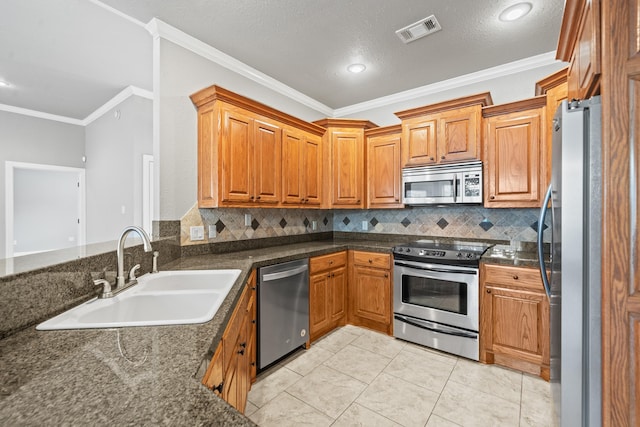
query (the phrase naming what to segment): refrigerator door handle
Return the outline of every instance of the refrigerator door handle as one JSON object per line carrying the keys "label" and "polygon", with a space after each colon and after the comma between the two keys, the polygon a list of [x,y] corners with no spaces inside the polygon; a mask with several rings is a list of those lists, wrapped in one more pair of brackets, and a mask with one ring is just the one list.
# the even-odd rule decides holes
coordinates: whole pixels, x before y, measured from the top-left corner
{"label": "refrigerator door handle", "polygon": [[544,224],[549,204],[552,194],[552,186],[549,185],[540,211],[540,215],[538,221],[537,239],[538,253],[541,275],[545,291],[548,297],[550,296],[550,286],[545,264],[544,261],[544,249],[543,238]]}

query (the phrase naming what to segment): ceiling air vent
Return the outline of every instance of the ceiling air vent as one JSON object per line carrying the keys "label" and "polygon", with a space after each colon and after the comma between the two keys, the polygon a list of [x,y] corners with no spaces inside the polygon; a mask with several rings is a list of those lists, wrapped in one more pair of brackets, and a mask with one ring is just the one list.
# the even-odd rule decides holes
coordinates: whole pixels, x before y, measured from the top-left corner
{"label": "ceiling air vent", "polygon": [[406,44],[428,35],[441,30],[441,27],[434,15],[430,16],[396,31],[396,33],[401,40]]}

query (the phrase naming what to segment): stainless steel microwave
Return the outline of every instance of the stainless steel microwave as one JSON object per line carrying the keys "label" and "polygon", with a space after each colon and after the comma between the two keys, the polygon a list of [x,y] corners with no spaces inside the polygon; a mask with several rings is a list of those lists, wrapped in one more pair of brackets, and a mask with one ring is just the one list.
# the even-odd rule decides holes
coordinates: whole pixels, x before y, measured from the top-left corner
{"label": "stainless steel microwave", "polygon": [[408,205],[466,204],[478,204],[483,202],[483,178],[481,161],[474,161],[464,163],[406,168],[402,170],[402,188],[403,204]]}

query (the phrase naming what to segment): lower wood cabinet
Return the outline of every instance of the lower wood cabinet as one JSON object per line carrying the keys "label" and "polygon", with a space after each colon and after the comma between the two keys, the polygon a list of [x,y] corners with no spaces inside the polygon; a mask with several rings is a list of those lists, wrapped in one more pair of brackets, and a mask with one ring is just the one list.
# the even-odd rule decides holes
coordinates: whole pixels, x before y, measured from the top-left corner
{"label": "lower wood cabinet", "polygon": [[309,263],[310,274],[309,279],[309,327],[310,341],[312,342],[339,326],[345,325],[347,316],[347,254],[345,250],[341,252],[310,258]]}
{"label": "lower wood cabinet", "polygon": [[243,413],[246,407],[247,397],[251,384],[255,380],[256,372],[256,277],[255,270],[251,275],[242,293],[239,301],[223,334],[222,339],[210,362],[206,374],[201,382],[239,411]]}
{"label": "lower wood cabinet", "polygon": [[550,347],[549,302],[544,290],[538,269],[483,264],[481,268],[480,335],[480,361],[486,363],[494,363],[537,375],[549,381],[549,351]]}
{"label": "lower wood cabinet", "polygon": [[390,254],[376,253],[351,250],[349,254],[350,277],[349,282],[349,302],[348,319],[349,323],[358,326],[362,326],[392,335],[392,311],[393,307],[392,298],[392,266]]}

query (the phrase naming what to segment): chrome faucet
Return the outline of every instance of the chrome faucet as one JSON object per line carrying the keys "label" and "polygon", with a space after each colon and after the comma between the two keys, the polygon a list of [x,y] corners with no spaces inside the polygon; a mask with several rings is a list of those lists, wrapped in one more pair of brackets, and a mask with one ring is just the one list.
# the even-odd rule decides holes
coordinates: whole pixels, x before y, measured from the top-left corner
{"label": "chrome faucet", "polygon": [[[135,271],[139,265],[134,267],[130,273],[130,281],[127,285],[124,273],[124,245],[127,235],[131,232],[136,232],[142,238],[145,252],[149,252],[153,251],[150,240],[146,232],[142,228],[135,226],[128,226],[123,231],[119,239],[117,250],[117,269],[116,288],[123,289],[129,285],[135,284]],[[131,275],[133,278],[131,281]]]}

